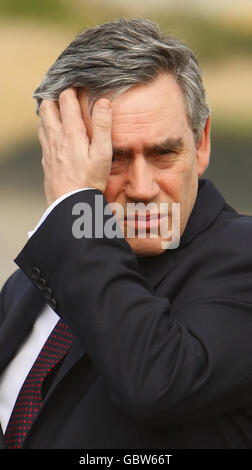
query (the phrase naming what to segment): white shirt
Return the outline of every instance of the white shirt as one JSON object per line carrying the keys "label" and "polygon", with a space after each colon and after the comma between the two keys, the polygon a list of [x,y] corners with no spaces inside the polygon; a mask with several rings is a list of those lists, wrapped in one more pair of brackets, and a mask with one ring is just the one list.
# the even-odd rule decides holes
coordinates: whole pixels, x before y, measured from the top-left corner
{"label": "white shirt", "polygon": [[[9,363],[0,377],[0,421],[3,432],[4,433],[20,390],[28,374],[39,354],[45,342],[59,319],[59,316],[53,311],[49,305],[46,305],[37,318],[29,335],[20,346],[15,356]],[[56,205],[60,203],[65,198],[76,192],[88,189],[95,189],[93,188],[84,188],[63,195],[54,202],[44,213],[38,224],[33,231],[27,233],[30,238],[43,222]]]}

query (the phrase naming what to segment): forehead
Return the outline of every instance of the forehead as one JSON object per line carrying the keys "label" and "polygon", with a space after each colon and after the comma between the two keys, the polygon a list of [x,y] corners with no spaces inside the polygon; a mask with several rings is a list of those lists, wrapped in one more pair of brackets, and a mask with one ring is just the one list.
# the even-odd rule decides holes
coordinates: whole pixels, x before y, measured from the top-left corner
{"label": "forehead", "polygon": [[113,99],[113,107],[116,114],[121,114],[128,112],[134,114],[139,114],[145,111],[154,111],[157,109],[162,109],[166,110],[173,107],[180,108],[181,112],[185,112],[184,98],[181,89],[173,76],[166,73],[162,73],[152,82],[145,84],[139,84],[134,86],[116,98]]}
{"label": "forehead", "polygon": [[[112,141],[115,146],[130,146],[136,143],[144,145],[154,144],[168,137],[178,138],[186,134],[190,129],[187,117],[184,98],[181,90],[174,77],[169,74],[163,73],[151,83],[137,85],[112,100]],[[91,133],[90,122],[88,122],[89,134]],[[81,100],[82,108],[85,107],[83,100]]]}
{"label": "forehead", "polygon": [[181,89],[173,77],[167,74],[162,74],[153,83],[145,85],[137,85],[112,101],[113,117],[112,137],[114,145],[120,145],[126,137],[129,141],[137,139],[146,143],[155,143],[159,140],[169,137],[179,137],[187,132],[189,128],[184,98]]}

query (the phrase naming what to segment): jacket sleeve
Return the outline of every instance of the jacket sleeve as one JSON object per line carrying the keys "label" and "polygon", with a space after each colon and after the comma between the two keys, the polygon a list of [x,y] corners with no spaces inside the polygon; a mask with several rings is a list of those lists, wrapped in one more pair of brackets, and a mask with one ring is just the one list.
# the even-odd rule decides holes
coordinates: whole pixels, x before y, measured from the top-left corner
{"label": "jacket sleeve", "polygon": [[[27,243],[15,261],[35,285],[44,280],[44,290],[48,295],[48,287],[53,295],[51,306],[69,325],[84,347],[97,369],[106,381],[112,400],[129,414],[142,420],[163,427],[174,420],[178,423],[188,420],[201,419],[224,413],[247,404],[252,398],[252,327],[251,304],[240,302],[235,303],[225,297],[218,299],[203,299],[181,307],[182,311],[174,312],[168,298],[158,297],[139,272],[137,258],[124,238],[75,238],[72,233],[72,209],[75,203],[83,201],[89,204],[95,214],[95,196],[103,194],[98,191],[83,191],[68,198],[57,206]],[[109,215],[104,218],[104,224],[113,216]],[[105,208],[106,199],[102,196]]]}
{"label": "jacket sleeve", "polygon": [[0,327],[2,326],[10,309],[10,305],[8,301],[8,296],[10,300],[10,295],[9,297],[8,293],[12,292],[11,299],[13,302],[13,294],[14,294],[12,289],[13,281],[15,280],[17,273],[20,270],[16,270],[15,272],[10,275],[10,276],[5,282],[0,292]]}

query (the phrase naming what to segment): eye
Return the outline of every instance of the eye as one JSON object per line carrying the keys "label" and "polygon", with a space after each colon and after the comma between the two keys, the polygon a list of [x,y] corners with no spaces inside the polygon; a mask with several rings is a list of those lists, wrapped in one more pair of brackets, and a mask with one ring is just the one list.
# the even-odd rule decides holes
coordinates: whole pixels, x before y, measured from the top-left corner
{"label": "eye", "polygon": [[126,157],[125,156],[117,155],[113,155],[112,158],[112,163],[122,163],[126,161]]}
{"label": "eye", "polygon": [[161,150],[158,154],[158,156],[163,156],[170,155],[175,153],[174,151],[167,149],[168,150],[163,149],[165,150]]}

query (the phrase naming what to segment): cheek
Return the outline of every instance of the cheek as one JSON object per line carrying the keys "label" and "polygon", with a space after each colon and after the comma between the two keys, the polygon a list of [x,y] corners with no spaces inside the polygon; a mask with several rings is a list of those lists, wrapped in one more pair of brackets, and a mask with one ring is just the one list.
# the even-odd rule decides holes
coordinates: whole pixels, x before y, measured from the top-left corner
{"label": "cheek", "polygon": [[177,198],[179,191],[179,183],[176,178],[172,177],[171,173],[164,175],[162,175],[159,179],[158,183],[162,193],[169,197],[172,201],[177,202]]}
{"label": "cheek", "polygon": [[159,174],[159,185],[161,190],[165,193],[175,202],[181,202],[181,196],[187,184],[186,180],[187,178],[187,173],[185,170],[185,168],[180,165]]}
{"label": "cheek", "polygon": [[175,165],[167,171],[159,173],[159,185],[162,191],[167,195],[175,202],[184,203],[190,193],[195,191],[194,186],[197,179],[197,168],[194,159],[189,158],[182,161]]}

